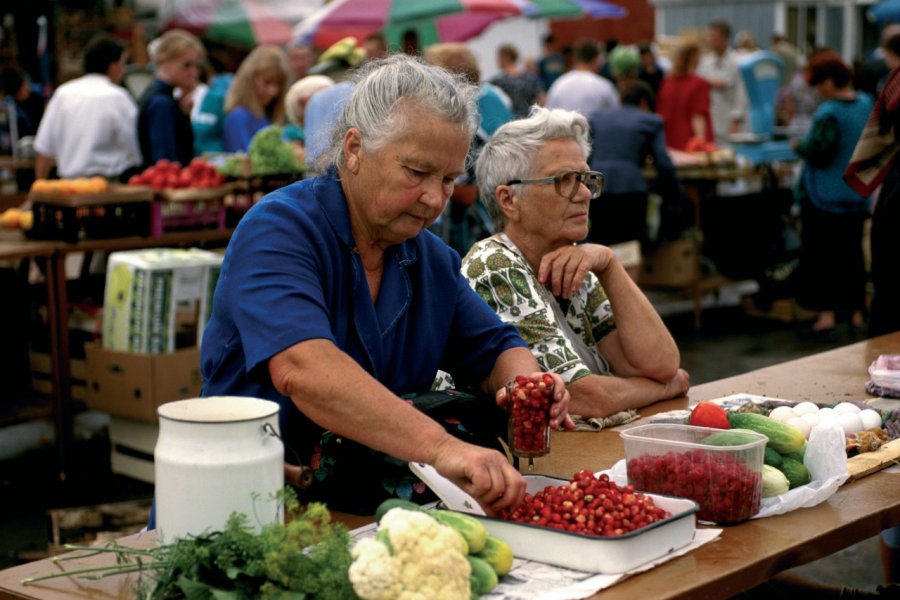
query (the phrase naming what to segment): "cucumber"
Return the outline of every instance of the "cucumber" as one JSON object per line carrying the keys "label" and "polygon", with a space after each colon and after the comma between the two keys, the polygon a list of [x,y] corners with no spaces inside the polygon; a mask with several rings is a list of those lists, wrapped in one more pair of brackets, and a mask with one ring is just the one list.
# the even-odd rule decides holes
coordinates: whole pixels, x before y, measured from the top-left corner
{"label": "cucumber", "polygon": [[732,428],[739,428],[748,429],[764,435],[769,439],[768,446],[783,455],[800,450],[806,442],[804,434],[797,428],[787,424],[776,421],[760,414],[729,412],[728,418]]}
{"label": "cucumber", "polygon": [[770,497],[779,495],[788,491],[790,486],[789,481],[783,472],[765,463],[762,470],[762,497]]}
{"label": "cucumber", "polygon": [[754,442],[759,439],[755,432],[747,429],[733,429],[714,433],[700,440],[700,442],[707,445],[724,446],[738,446]]}
{"label": "cucumber", "polygon": [[470,554],[474,554],[482,551],[485,546],[488,536],[488,532],[482,523],[473,517],[462,513],[446,510],[438,510],[440,509],[427,512],[440,523],[451,527],[461,534],[467,543]]}
{"label": "cucumber", "polygon": [[788,480],[790,484],[790,489],[804,485],[810,482],[811,476],[808,470],[803,463],[788,457],[784,457],[782,464],[779,468]]}
{"label": "cucumber", "polygon": [[782,455],[770,447],[766,446],[764,452],[764,464],[772,466],[776,468],[780,467],[782,465],[783,459]]}
{"label": "cucumber", "polygon": [[386,513],[393,508],[401,508],[413,511],[424,511],[423,507],[411,501],[399,498],[390,498],[383,501],[377,508],[375,514],[375,520],[378,524]]}
{"label": "cucumber", "polygon": [[487,539],[484,547],[476,556],[489,563],[499,577],[508,573],[512,567],[513,559],[513,554],[511,548],[507,543],[500,539],[489,535]]}
{"label": "cucumber", "polygon": [[471,567],[470,584],[471,592],[474,597],[490,593],[496,586],[498,582],[498,576],[490,564],[483,560],[473,555],[465,556],[469,562]]}

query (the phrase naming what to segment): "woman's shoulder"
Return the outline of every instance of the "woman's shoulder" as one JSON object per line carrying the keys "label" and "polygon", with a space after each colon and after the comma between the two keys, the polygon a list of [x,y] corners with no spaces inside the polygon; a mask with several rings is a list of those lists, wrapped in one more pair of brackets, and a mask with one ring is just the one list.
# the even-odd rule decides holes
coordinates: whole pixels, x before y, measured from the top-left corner
{"label": "woman's shoulder", "polygon": [[496,235],[483,239],[475,243],[470,249],[463,260],[463,274],[470,279],[476,279],[494,271],[527,268],[527,263],[512,242],[503,234]]}

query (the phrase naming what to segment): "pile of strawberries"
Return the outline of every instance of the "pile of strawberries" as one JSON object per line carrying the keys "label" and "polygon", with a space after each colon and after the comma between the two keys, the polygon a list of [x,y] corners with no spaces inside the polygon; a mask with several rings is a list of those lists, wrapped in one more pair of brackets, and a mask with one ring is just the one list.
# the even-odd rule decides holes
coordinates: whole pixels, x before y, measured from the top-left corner
{"label": "pile of strawberries", "polygon": [[569,483],[558,487],[548,486],[534,495],[526,494],[522,503],[502,516],[510,520],[588,535],[611,537],[619,536],[672,516],[669,512],[655,505],[652,498],[635,490],[633,485],[619,486],[605,474],[595,477],[591,470],[582,470],[574,475]]}
{"label": "pile of strawberries", "polygon": [[138,175],[133,175],[127,182],[132,185],[147,185],[158,191],[170,189],[199,188],[212,188],[220,186],[224,183],[224,176],[218,172],[215,166],[200,157],[193,159],[188,166],[184,167],[178,162],[161,159]]}
{"label": "pile of strawberries", "polygon": [[509,414],[508,441],[512,454],[521,457],[532,457],[541,456],[549,452],[550,436],[550,407],[552,403],[554,386],[552,377],[547,373],[533,378],[521,375],[517,376],[508,386],[508,408]]}
{"label": "pile of strawberries", "polygon": [[761,474],[748,467],[746,463],[726,453],[701,450],[694,450],[685,452],[668,452],[661,455],[646,454],[627,460],[628,483],[644,491],[693,499],[699,504],[698,519],[722,524],[735,523],[748,519],[759,511],[761,489],[759,485]]}

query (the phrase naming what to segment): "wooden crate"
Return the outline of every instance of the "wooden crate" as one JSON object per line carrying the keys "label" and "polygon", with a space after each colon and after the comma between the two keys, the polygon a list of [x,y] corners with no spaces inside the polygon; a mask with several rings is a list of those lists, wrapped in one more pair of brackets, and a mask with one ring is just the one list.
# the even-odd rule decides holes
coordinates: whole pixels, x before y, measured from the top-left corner
{"label": "wooden crate", "polygon": [[96,545],[138,532],[146,526],[149,518],[151,499],[144,500],[109,503],[92,506],[48,510],[50,538],[48,542],[48,554],[53,555],[65,552],[64,544]]}
{"label": "wooden crate", "polygon": [[[50,354],[29,350],[29,356],[32,390],[42,395],[51,396],[53,392],[53,373]],[[84,359],[70,359],[71,389],[71,397],[75,400],[84,401],[86,396],[86,364]]]}

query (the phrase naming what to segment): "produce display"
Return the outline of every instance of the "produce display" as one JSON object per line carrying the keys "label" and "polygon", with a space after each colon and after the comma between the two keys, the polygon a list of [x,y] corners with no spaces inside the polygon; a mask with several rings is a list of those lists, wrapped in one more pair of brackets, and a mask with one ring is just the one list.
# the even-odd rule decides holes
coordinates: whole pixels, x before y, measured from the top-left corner
{"label": "produce display", "polygon": [[[285,524],[275,523],[265,526],[260,533],[251,528],[247,515],[233,513],[222,531],[178,540],[172,543],[148,549],[67,546],[68,549],[84,550],[85,554],[108,553],[116,555],[116,564],[83,572],[76,570],[63,570],[23,580],[26,585],[56,577],[71,576],[100,577],[118,574],[140,572],[135,597],[165,600],[179,598],[252,598],[256,599],[301,598],[324,600],[346,600],[354,597],[349,575],[351,561],[349,533],[343,525],[330,522],[330,515],[324,504],[310,503],[303,512]],[[297,508],[296,499],[288,502],[292,514]]]}
{"label": "produce display", "polygon": [[849,457],[860,452],[874,451],[887,441],[900,436],[900,416],[896,410],[883,414],[859,402],[840,402],[831,406],[821,405],[808,401],[796,403],[776,400],[766,400],[761,402],[748,401],[730,411],[715,402],[702,402],[695,406],[687,420],[688,424],[722,428],[724,418],[731,430],[720,435],[712,435],[704,442],[711,444],[728,444],[727,435],[744,430],[766,435],[767,441],[764,458],[762,497],[772,497],[811,482],[811,475],[804,462],[807,440],[816,426],[837,425],[843,430],[846,440],[846,450]]}
{"label": "produce display", "polygon": [[758,420],[760,415],[768,417],[770,420],[792,426],[808,439],[813,429],[820,424],[835,423],[843,429],[846,439],[846,448],[848,456],[853,456],[859,453],[874,451],[886,442],[900,438],[900,409],[881,411],[875,410],[862,401],[846,401],[833,404],[819,404],[812,402],[792,402],[780,400],[768,399],[760,402],[746,401],[728,414],[755,414],[758,422],[765,424],[767,422]]}
{"label": "produce display", "polygon": [[0,214],[0,227],[15,229],[30,230],[33,225],[33,212],[30,210],[22,210],[18,208],[9,208]]}
{"label": "produce display", "polygon": [[235,178],[297,173],[303,170],[304,166],[298,158],[294,145],[282,139],[282,129],[277,126],[269,126],[256,133],[251,140],[247,155],[240,153],[228,157],[220,169],[223,174]]}
{"label": "produce display", "polygon": [[582,534],[609,537],[620,536],[671,516],[668,512],[656,506],[651,498],[637,491],[634,485],[619,486],[604,473],[597,477],[589,470],[584,470],[575,474],[568,484],[555,487],[549,486],[533,495],[526,494],[523,502],[516,508],[501,515],[509,520]]}
{"label": "produce display", "polygon": [[508,411],[508,443],[511,453],[515,456],[529,458],[546,455],[550,450],[550,407],[552,403],[554,386],[552,377],[548,374],[533,378],[520,375],[507,385]]}
{"label": "produce display", "polygon": [[33,182],[30,191],[35,194],[54,195],[79,195],[100,194],[108,192],[110,188],[110,184],[105,178],[97,176],[89,178],[53,179],[38,179]]}
{"label": "produce display", "polygon": [[417,504],[400,499],[390,499],[381,504],[375,513],[378,527],[375,537],[360,540],[352,550],[353,561],[349,570],[349,577],[356,595],[363,600],[386,600],[405,597],[413,598],[462,599],[476,598],[493,590],[501,577],[510,571],[513,559],[511,549],[502,540],[491,536],[479,521],[465,514],[442,510],[426,510]]}
{"label": "produce display", "polygon": [[194,158],[189,165],[183,167],[179,162],[162,159],[139,174],[131,176],[128,181],[128,185],[142,185],[149,186],[158,191],[191,188],[212,188],[220,186],[224,183],[224,176],[218,172],[214,166],[202,158]]}

